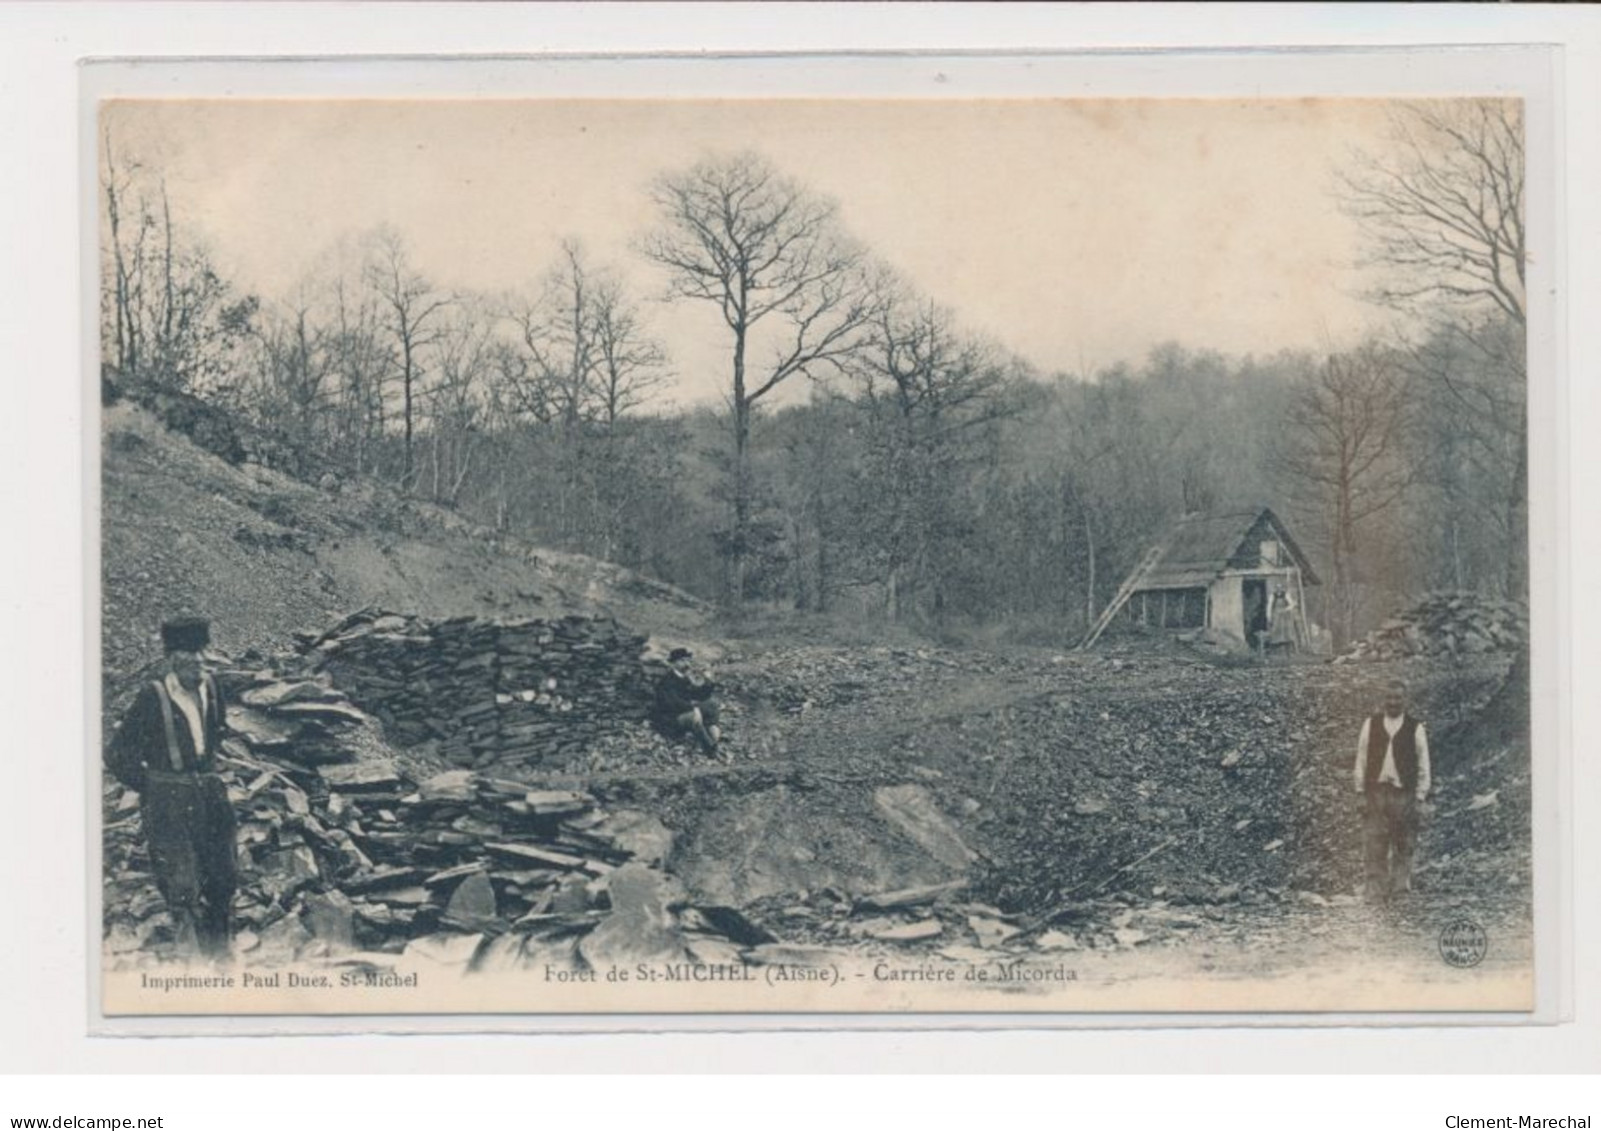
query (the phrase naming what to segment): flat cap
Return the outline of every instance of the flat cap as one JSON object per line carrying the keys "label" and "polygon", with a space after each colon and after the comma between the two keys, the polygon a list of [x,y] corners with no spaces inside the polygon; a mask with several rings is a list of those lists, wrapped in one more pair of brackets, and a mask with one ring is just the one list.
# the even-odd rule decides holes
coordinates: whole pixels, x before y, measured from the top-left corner
{"label": "flat cap", "polygon": [[209,621],[203,617],[193,616],[180,616],[167,619],[161,626],[161,633],[164,650],[169,653],[181,651],[188,652],[200,652],[210,644]]}

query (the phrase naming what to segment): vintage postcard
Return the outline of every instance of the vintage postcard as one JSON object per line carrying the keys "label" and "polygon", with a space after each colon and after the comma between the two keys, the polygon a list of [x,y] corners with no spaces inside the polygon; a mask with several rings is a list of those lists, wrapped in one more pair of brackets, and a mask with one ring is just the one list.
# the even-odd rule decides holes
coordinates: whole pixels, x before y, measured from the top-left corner
{"label": "vintage postcard", "polygon": [[100,987],[104,1015],[1504,1013],[1534,1010],[1532,791],[1530,708],[1530,386],[1555,379],[1528,364],[1527,230],[1550,230],[1525,187],[1525,104],[1517,98],[370,99],[114,97],[97,106],[101,522]]}

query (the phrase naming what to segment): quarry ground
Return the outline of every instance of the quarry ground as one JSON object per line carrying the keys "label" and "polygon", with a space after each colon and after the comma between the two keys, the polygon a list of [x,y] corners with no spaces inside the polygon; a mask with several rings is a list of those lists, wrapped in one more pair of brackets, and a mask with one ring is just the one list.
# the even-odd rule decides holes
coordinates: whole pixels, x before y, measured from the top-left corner
{"label": "quarry ground", "polygon": [[[1340,665],[1224,660],[1166,642],[1111,639],[1091,654],[1039,648],[943,649],[898,633],[887,643],[865,629],[782,615],[731,626],[688,595],[607,564],[517,544],[428,505],[400,502],[366,485],[331,493],[259,468],[230,468],[131,408],[108,411],[103,486],[103,693],[108,710],[156,655],[155,625],[176,606],[211,614],[219,648],[235,656],[285,651],[295,631],[318,630],[347,611],[371,605],[429,616],[549,616],[569,611],[603,611],[662,642],[691,642],[717,678],[726,716],[724,758],[712,759],[641,732],[585,766],[530,773],[531,783],[581,786],[609,805],[653,812],[677,837],[669,867],[701,901],[734,906],[785,943],[907,960],[1068,962],[1103,981],[1171,977],[1307,979],[1381,958],[1412,981],[1449,983],[1464,973],[1442,959],[1441,933],[1466,922],[1485,933],[1480,972],[1525,970],[1531,956],[1529,754],[1526,737],[1481,713],[1507,668],[1504,656]],[[1376,909],[1360,902],[1360,804],[1348,779],[1357,729],[1385,676],[1403,673],[1433,737],[1437,787],[1422,821],[1415,892],[1402,903]],[[939,895],[878,907],[875,895],[936,887]]]}
{"label": "quarry ground", "polygon": [[[1500,664],[1228,665],[1145,644],[1111,645],[1106,653],[1009,652],[746,644],[719,669],[731,688],[730,764],[601,775],[587,782],[599,794],[654,809],[684,837],[676,868],[690,884],[751,909],[756,918],[787,939],[905,956],[909,951],[972,958],[989,946],[1028,953],[1027,943],[1047,936],[1111,977],[1161,970],[1223,976],[1302,975],[1383,957],[1412,969],[1409,980],[1457,977],[1440,955],[1440,934],[1454,922],[1475,922],[1489,937],[1487,968],[1516,969],[1530,960],[1526,750],[1488,738],[1474,712],[1500,680]],[[1404,671],[1436,729],[1437,784],[1421,828],[1415,891],[1390,906],[1369,907],[1360,896],[1360,802],[1349,780],[1356,729],[1384,675]],[[861,894],[960,878],[970,884],[946,906],[868,918],[845,911]],[[874,937],[932,916],[940,933],[915,943]],[[932,816],[925,825],[906,812],[920,797]]]}

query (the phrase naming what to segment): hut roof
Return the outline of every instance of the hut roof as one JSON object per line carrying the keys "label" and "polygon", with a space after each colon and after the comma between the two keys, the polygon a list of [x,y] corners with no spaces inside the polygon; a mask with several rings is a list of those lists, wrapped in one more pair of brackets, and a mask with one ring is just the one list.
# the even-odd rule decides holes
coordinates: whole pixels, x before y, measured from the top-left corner
{"label": "hut roof", "polygon": [[1305,583],[1311,585],[1321,584],[1318,577],[1303,553],[1280,519],[1269,508],[1223,513],[1202,513],[1186,516],[1171,529],[1162,543],[1164,553],[1134,591],[1204,586],[1229,568],[1252,568],[1258,564],[1258,543],[1270,532],[1285,546],[1300,569]]}

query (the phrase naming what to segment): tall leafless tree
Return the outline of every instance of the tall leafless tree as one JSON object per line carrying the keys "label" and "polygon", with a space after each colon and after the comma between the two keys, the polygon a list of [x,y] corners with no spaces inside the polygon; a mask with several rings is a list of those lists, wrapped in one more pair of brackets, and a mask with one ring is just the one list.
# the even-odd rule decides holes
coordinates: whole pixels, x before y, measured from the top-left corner
{"label": "tall leafless tree", "polygon": [[[1394,112],[1391,146],[1384,153],[1366,153],[1340,182],[1344,205],[1369,237],[1368,264],[1382,275],[1370,297],[1394,309],[1444,316],[1446,335],[1463,338],[1469,351],[1496,355],[1504,379],[1489,386],[1441,363],[1440,332],[1431,336],[1435,348],[1413,352],[1417,372],[1440,382],[1482,429],[1505,437],[1514,451],[1505,498],[1506,526],[1516,534],[1507,557],[1506,588],[1520,594],[1526,586],[1527,445],[1525,331],[1527,266],[1524,125],[1521,104],[1512,100],[1463,100],[1408,104]],[[1514,328],[1515,347],[1510,349],[1505,324]]]}
{"label": "tall leafless tree", "polygon": [[1390,510],[1412,485],[1413,465],[1404,451],[1412,423],[1412,393],[1407,372],[1392,350],[1369,343],[1346,353],[1329,356],[1324,364],[1305,376],[1288,411],[1286,432],[1277,459],[1304,508],[1323,517],[1334,574],[1330,623],[1336,648],[1343,648],[1353,635],[1358,592],[1359,534],[1363,523]]}
{"label": "tall leafless tree", "polygon": [[596,354],[593,394],[596,405],[596,419],[609,437],[623,417],[644,404],[660,389],[668,378],[667,355],[661,344],[646,332],[639,309],[628,297],[615,277],[605,276],[593,292],[593,330]]}
{"label": "tall leafless tree", "polygon": [[133,159],[118,156],[109,130],[103,135],[102,328],[105,360],[127,380],[192,393],[229,379],[234,352],[248,337],[259,303],[251,296],[236,297],[217,271],[204,244],[176,220],[164,176]]}
{"label": "tall leafless tree", "polygon": [[134,272],[129,262],[130,254],[123,232],[125,199],[131,179],[131,173],[117,164],[110,132],[106,131],[103,138],[104,154],[101,175],[101,185],[105,203],[106,237],[103,243],[109,244],[109,258],[103,252],[102,258],[110,261],[102,266],[102,323],[109,316],[112,326],[109,336],[102,328],[102,336],[111,348],[102,350],[105,358],[121,372],[131,375],[137,368],[138,356],[132,294]]}
{"label": "tall leafless tree", "polygon": [[[1464,583],[1459,544],[1465,529],[1480,528],[1495,531],[1494,557],[1501,565],[1499,571],[1476,574],[1475,586],[1500,586],[1510,598],[1524,595],[1525,528],[1523,499],[1527,454],[1524,345],[1523,326],[1494,310],[1477,319],[1461,317],[1439,323],[1423,339],[1405,344],[1407,366],[1430,393],[1435,441],[1431,452],[1436,476],[1450,472],[1453,455],[1463,469],[1454,484],[1456,497],[1440,518],[1451,532],[1456,584]],[[1472,486],[1464,491],[1463,475]]]}
{"label": "tall leafless tree", "polygon": [[494,366],[496,344],[491,319],[477,301],[463,298],[442,314],[438,332],[429,354],[436,378],[424,395],[427,402],[432,499],[456,507],[476,459],[488,405],[488,382]]}
{"label": "tall leafless tree", "polygon": [[[729,403],[734,444],[731,468],[732,524],[729,545],[729,593],[735,602],[744,600],[753,498],[750,452],[752,419],[760,403],[783,383],[797,376],[820,375],[835,368],[854,346],[872,311],[872,297],[861,276],[862,252],[841,233],[835,203],[811,192],[753,153],[709,159],[656,180],[651,192],[662,223],[641,245],[642,254],[668,270],[674,296],[710,304],[718,312],[730,335]],[[753,350],[770,350],[764,359],[753,358]]]}
{"label": "tall leafless tree", "polygon": [[588,423],[609,429],[625,414],[643,404],[665,379],[666,353],[648,333],[639,312],[615,272],[594,264],[576,239],[563,241],[559,261],[546,273],[533,297],[510,302],[509,311],[528,359],[520,375],[518,395],[533,418],[556,424],[569,433]]}
{"label": "tall leafless tree", "polygon": [[1391,305],[1410,305],[1433,300],[1477,306],[1489,302],[1520,323],[1525,318],[1525,291],[1524,144],[1521,105],[1513,101],[1463,100],[1403,105],[1392,117],[1392,149],[1384,155],[1366,154],[1342,181],[1345,206],[1371,239],[1369,260],[1389,275],[1374,291],[1375,300]]}
{"label": "tall leafless tree", "polygon": [[397,366],[377,298],[361,280],[336,271],[329,289],[329,349],[340,378],[340,400],[335,430],[336,455],[358,475],[370,470],[370,449],[385,433],[385,392]]}
{"label": "tall leafless tree", "polygon": [[594,262],[575,239],[562,242],[559,258],[531,296],[512,300],[507,308],[520,340],[520,360],[503,358],[498,371],[506,401],[525,420],[548,426],[555,455],[555,489],[547,492],[558,533],[575,547],[602,553],[617,542],[618,521],[615,495],[622,484],[607,475],[617,467],[616,443],[621,419],[644,404],[665,378],[665,353],[648,332],[616,273]]}
{"label": "tall leafless tree", "polygon": [[858,381],[870,425],[871,449],[877,468],[877,528],[883,543],[885,609],[889,620],[900,620],[909,579],[927,582],[935,591],[935,606],[940,606],[938,560],[945,510],[953,492],[952,473],[964,454],[963,437],[1006,414],[1005,372],[999,352],[987,343],[958,333],[952,312],[920,296],[883,270],[873,276],[872,288],[877,297],[866,336],[847,366]]}
{"label": "tall leafless tree", "polygon": [[403,237],[394,229],[386,227],[376,231],[371,238],[371,252],[366,267],[367,280],[386,310],[388,327],[397,348],[403,400],[404,461],[401,482],[402,489],[411,490],[416,478],[414,455],[415,408],[417,387],[421,380],[421,357],[423,349],[438,337],[437,317],[452,301],[450,296],[437,290],[430,281],[413,267]]}
{"label": "tall leafless tree", "polygon": [[513,303],[510,313],[519,330],[529,361],[520,393],[533,417],[559,426],[563,438],[574,438],[591,401],[598,350],[594,311],[596,281],[591,264],[577,241],[563,241],[559,262],[546,273],[533,298]]}
{"label": "tall leafless tree", "polygon": [[333,382],[337,363],[331,334],[315,317],[312,300],[304,287],[287,302],[269,305],[263,310],[255,331],[261,415],[299,446],[315,448],[331,428],[332,409],[338,391]]}

